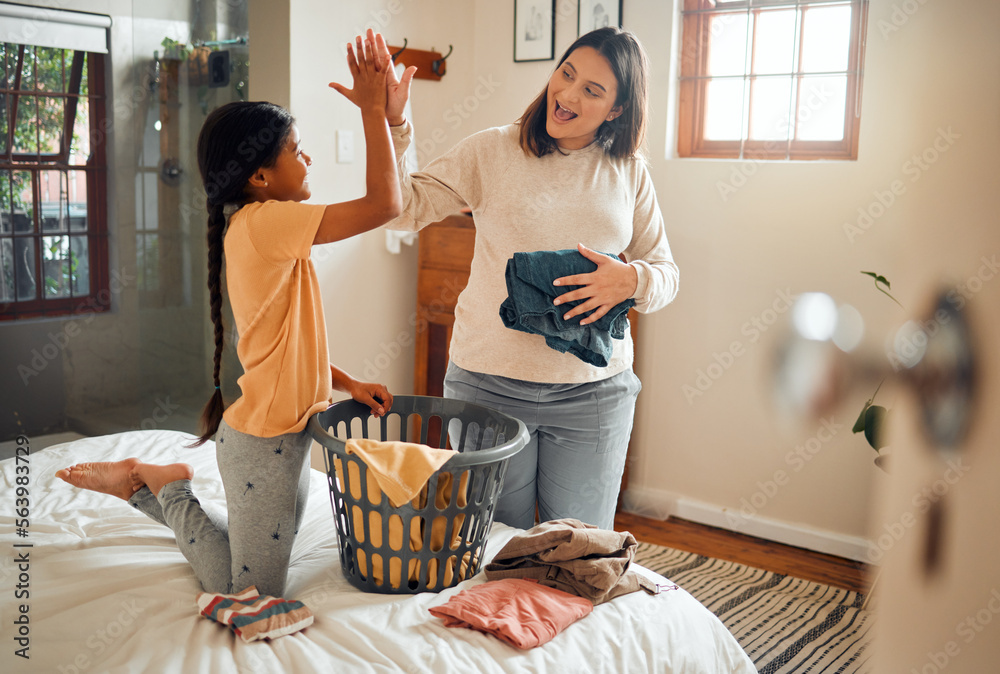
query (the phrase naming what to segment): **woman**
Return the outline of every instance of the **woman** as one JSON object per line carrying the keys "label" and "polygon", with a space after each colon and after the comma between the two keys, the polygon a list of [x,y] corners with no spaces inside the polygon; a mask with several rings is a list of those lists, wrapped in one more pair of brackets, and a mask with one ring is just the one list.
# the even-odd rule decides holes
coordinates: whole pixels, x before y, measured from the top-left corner
{"label": "woman", "polygon": [[[392,131],[404,204],[403,215],[388,224],[389,228],[415,230],[464,208],[472,209],[477,232],[469,284],[458,299],[448,369],[444,384],[445,395],[492,407],[525,421],[531,442],[511,460],[495,518],[514,527],[529,528],[534,524],[536,503],[540,521],[570,517],[611,529],[640,382],[632,371],[632,344],[627,332],[624,340],[616,340],[607,367],[598,367],[548,347],[543,337],[505,328],[497,311],[507,295],[504,266],[515,252],[575,249],[596,265],[596,271],[557,278],[554,285],[575,287],[557,298],[554,304],[581,301],[563,315],[587,326],[630,297],[640,312],[659,310],[676,296],[678,279],[648,169],[638,154],[645,133],[648,69],[646,54],[632,33],[608,26],[581,36],[563,55],[545,87],[517,123],[473,134],[420,172],[406,173],[403,155],[411,140],[411,127],[403,115],[412,71],[397,82],[390,72],[386,116]],[[602,253],[623,254],[627,264]]]}

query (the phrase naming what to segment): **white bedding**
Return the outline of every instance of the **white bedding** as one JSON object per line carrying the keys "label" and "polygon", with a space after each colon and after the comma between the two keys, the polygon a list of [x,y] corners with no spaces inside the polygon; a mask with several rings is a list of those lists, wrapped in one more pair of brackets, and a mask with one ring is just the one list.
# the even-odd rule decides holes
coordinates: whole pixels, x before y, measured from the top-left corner
{"label": "white bedding", "polygon": [[[0,603],[2,614],[0,672],[181,672],[412,672],[473,674],[499,672],[569,672],[753,674],[754,666],[722,623],[683,589],[652,596],[638,592],[604,603],[542,647],[524,652],[473,630],[445,627],[426,611],[463,588],[486,581],[482,573],[450,590],[413,596],[363,594],[343,578],[325,475],[314,470],[309,506],[293,551],[287,596],[303,601],[315,614],[315,623],[304,631],[269,642],[242,643],[230,630],[198,615],[195,598],[201,587],[176,545],[172,532],[113,497],[76,489],[53,477],[57,469],[82,461],[115,460],[135,456],[151,462],[186,462],[195,467],[195,490],[204,505],[224,510],[224,494],[215,463],[212,442],[198,449],[184,448],[191,436],[169,431],[139,431],[60,444],[30,456],[29,533],[25,539],[15,535],[16,458],[0,462]],[[30,661],[17,656],[16,620],[21,603],[28,607]],[[490,559],[517,530],[498,524],[491,533],[485,556]],[[22,578],[14,557],[28,551],[28,599],[14,598]],[[32,548],[14,548],[16,543],[32,543]]]}

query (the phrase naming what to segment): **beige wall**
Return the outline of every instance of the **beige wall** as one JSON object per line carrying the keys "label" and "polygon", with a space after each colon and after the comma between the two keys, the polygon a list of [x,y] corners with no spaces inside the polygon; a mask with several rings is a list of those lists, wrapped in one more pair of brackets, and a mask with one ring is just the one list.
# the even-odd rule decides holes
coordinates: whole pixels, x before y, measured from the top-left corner
{"label": "beige wall", "polygon": [[[872,463],[874,452],[849,429],[870,389],[858,390],[823,423],[815,419],[790,429],[778,424],[770,399],[768,374],[777,336],[787,317],[785,296],[818,289],[859,308],[868,323],[864,352],[877,355],[887,332],[923,307],[931,284],[946,273],[959,278],[978,265],[978,256],[958,255],[949,243],[953,231],[989,234],[996,219],[968,183],[997,176],[988,152],[996,149],[996,106],[982,106],[984,80],[973,76],[969,63],[996,63],[996,41],[986,33],[967,39],[961,29],[997,25],[975,19],[972,10],[993,5],[966,0],[967,11],[944,10],[942,3],[871,2],[859,161],[853,162],[745,162],[672,159],[672,136],[673,4],[654,0],[625,2],[624,21],[647,46],[653,69],[649,147],[650,165],[682,280],[676,303],[641,322],[637,370],[645,385],[638,407],[628,504],[631,509],[657,516],[672,514],[844,555],[872,560],[866,538],[878,528],[872,519],[876,491],[889,481]],[[515,118],[543,84],[555,63],[512,64],[509,34],[513,20],[508,6],[482,0],[476,3],[476,68],[506,85],[470,122],[475,129]],[[848,236],[845,225],[857,225],[860,208],[878,214],[878,196],[899,179],[906,188],[868,230]],[[556,58],[576,37],[576,3],[557,2]],[[905,312],[876,292],[858,271],[872,268],[889,277]],[[913,154],[933,156],[940,149],[925,170],[911,162]],[[947,255],[928,270],[932,258]]]}
{"label": "beige wall", "polygon": [[[859,161],[752,163],[680,160],[670,157],[673,7],[658,0],[629,0],[624,21],[645,43],[653,65],[649,150],[650,165],[682,278],[680,295],[673,305],[642,320],[637,370],[644,383],[637,416],[628,504],[635,510],[662,517],[669,513],[858,558],[882,557],[867,543],[881,531],[876,494],[891,481],[871,463],[875,453],[848,429],[870,390],[858,389],[824,424],[814,419],[791,429],[777,424],[767,378],[779,329],[787,317],[785,296],[819,289],[859,308],[869,325],[863,350],[876,355],[890,330],[921,310],[934,283],[949,283],[975,272],[980,255],[953,242],[993,236],[995,217],[983,198],[997,172],[989,155],[996,147],[996,72],[977,77],[977,64],[996,66],[998,46],[986,30],[997,22],[979,21],[973,12],[992,7],[990,3],[962,0],[963,12],[941,2],[871,2]],[[473,131],[514,120],[543,85],[554,62],[513,64],[511,3],[453,0],[388,2],[334,3],[301,0],[291,3],[291,104],[315,161],[312,180],[317,200],[351,199],[363,191],[363,147],[359,114],[325,87],[329,79],[347,79],[342,46],[358,28],[378,24],[391,41],[422,48],[456,46],[442,82],[416,81],[412,94],[422,163]],[[386,252],[379,232],[318,251],[316,258],[324,288],[333,359],[359,376],[375,374],[400,392],[411,388],[415,256],[412,248],[395,257]],[[558,0],[556,56],[576,38],[576,3]],[[844,225],[857,225],[860,209],[879,214],[878,199],[897,180],[905,188],[864,233],[849,236]],[[349,165],[334,163],[334,130],[355,130],[357,160]],[[870,268],[888,276],[905,312],[877,293],[859,272]],[[695,397],[700,373],[719,361],[729,366]],[[377,357],[399,353],[387,369],[370,369]],[[934,159],[919,169],[912,158],[925,152]],[[802,458],[796,447],[816,449]]]}
{"label": "beige wall", "polygon": [[[443,106],[460,95],[471,75],[471,7],[465,3],[400,0],[392,2],[325,2],[317,0],[291,2],[291,110],[298,120],[304,146],[314,159],[311,175],[314,202],[332,202],[356,198],[364,194],[365,145],[359,110],[328,86],[329,81],[351,82],[345,59],[347,42],[369,26],[380,30],[392,45],[401,45],[405,37],[413,48],[446,51],[449,43],[456,47],[445,78],[439,82],[416,80],[413,86],[415,120],[441,129],[438,145],[447,148],[462,137],[436,122],[443,117]],[[412,391],[416,248],[405,246],[400,254],[387,253],[384,232],[378,231],[314,250],[313,257],[323,287],[332,361],[358,377],[383,381],[394,391]],[[336,164],[335,131],[354,131],[355,159],[351,164]]]}

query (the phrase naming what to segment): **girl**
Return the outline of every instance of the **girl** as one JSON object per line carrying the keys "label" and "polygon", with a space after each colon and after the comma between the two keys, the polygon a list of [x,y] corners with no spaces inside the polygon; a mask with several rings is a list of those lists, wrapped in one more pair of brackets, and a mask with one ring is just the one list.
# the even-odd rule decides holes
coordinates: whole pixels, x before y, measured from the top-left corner
{"label": "girl", "polygon": [[[383,385],[360,382],[329,363],[327,338],[317,279],[310,257],[310,246],[341,240],[379,226],[400,213],[400,190],[392,176],[393,158],[385,114],[388,61],[383,39],[369,31],[366,42],[348,46],[348,62],[355,88],[330,83],[361,110],[367,145],[367,194],[358,200],[324,206],[299,203],[311,197],[307,174],[312,159],[300,148],[298,131],[289,112],[270,103],[234,102],[216,109],[207,117],[197,142],[199,166],[208,199],[209,279],[212,320],[215,326],[214,393],[201,416],[204,431],[195,446],[216,435],[218,465],[227,496],[228,519],[222,522],[203,511],[191,488],[192,470],[187,464],[153,465],[134,460],[77,465],[56,474],[73,485],[118,496],[175,532],[179,546],[207,592],[235,593],[254,585],[262,595],[283,596],[291,550],[305,507],[309,483],[308,459],[311,440],[305,428],[309,416],[328,407],[333,387],[370,406],[377,417],[391,409],[392,397]],[[238,354],[245,371],[239,382],[243,395],[225,411],[220,386],[220,365],[223,342],[220,277],[224,250],[227,270],[227,286],[239,335]]]}
{"label": "girl", "polygon": [[[405,212],[388,227],[414,230],[468,207],[475,218],[476,240],[469,283],[458,299],[444,395],[494,407],[525,422],[532,437],[528,445],[511,459],[495,519],[524,529],[534,525],[536,504],[541,521],[569,517],[611,529],[640,382],[632,371],[632,345],[627,330],[624,340],[617,340],[607,367],[597,367],[548,347],[543,337],[505,328],[497,312],[506,295],[505,262],[516,252],[574,248],[598,266],[594,272],[555,278],[554,285],[575,287],[554,300],[556,305],[575,300],[582,302],[565,313],[565,320],[579,317],[581,326],[595,322],[617,304],[633,297],[638,311],[652,312],[668,304],[677,293],[678,278],[648,169],[638,154],[645,132],[648,70],[646,54],[632,33],[608,26],[581,36],[563,55],[547,84],[516,123],[471,135],[420,172],[408,174],[398,161]],[[411,127],[403,115],[410,80],[389,75],[387,115],[399,161],[411,139]],[[623,253],[627,264],[594,251]]]}

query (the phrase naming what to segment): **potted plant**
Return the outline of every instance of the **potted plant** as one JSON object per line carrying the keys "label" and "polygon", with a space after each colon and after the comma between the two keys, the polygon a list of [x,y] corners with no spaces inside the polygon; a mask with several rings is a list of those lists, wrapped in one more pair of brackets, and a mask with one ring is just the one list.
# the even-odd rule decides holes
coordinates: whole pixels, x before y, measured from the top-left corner
{"label": "potted plant", "polygon": [[[875,465],[888,472],[887,465],[888,455],[880,453],[882,449],[887,446],[886,430],[889,411],[886,407],[874,404],[874,400],[884,380],[876,388],[875,392],[866,402],[852,428],[853,433],[864,433],[866,440],[878,455],[874,461]],[[874,272],[868,271],[862,271],[861,273],[872,278],[876,289],[891,299],[902,308],[902,304],[890,294],[891,284],[885,277]]]}

